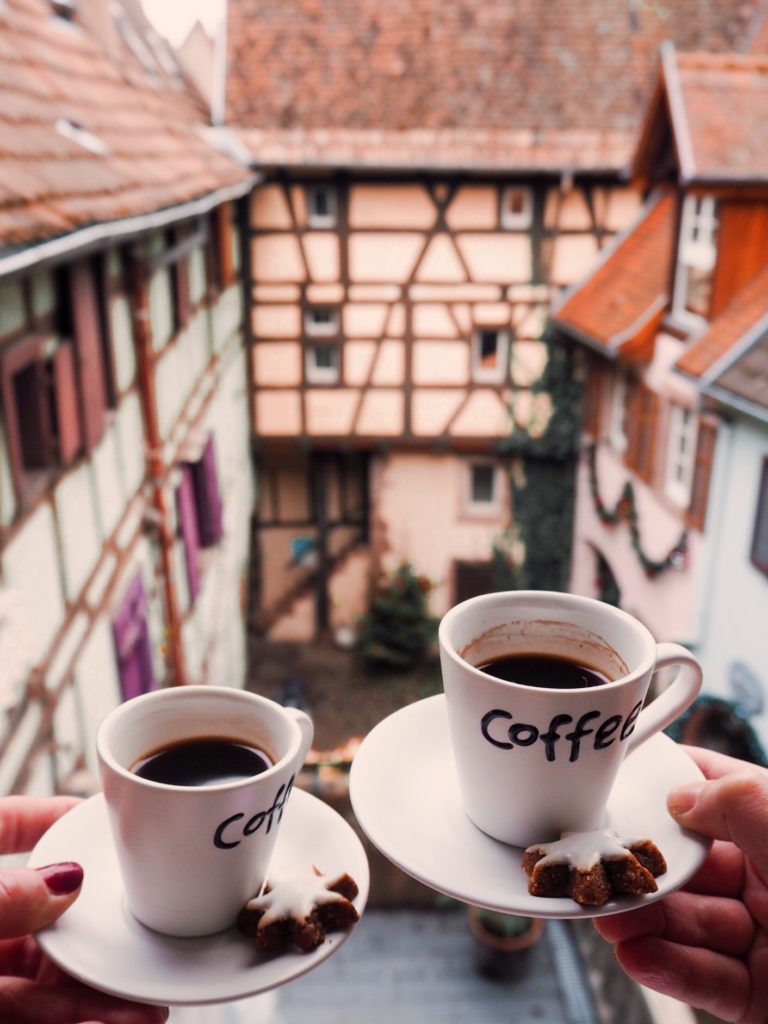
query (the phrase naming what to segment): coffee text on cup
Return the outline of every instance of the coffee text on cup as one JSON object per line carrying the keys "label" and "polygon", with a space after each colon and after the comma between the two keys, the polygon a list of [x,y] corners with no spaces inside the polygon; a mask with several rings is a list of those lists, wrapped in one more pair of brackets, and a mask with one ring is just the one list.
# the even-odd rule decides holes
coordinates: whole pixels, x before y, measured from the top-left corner
{"label": "coffee text on cup", "polygon": [[[499,749],[512,750],[516,747],[530,747],[539,742],[543,744],[547,761],[554,763],[563,744],[569,745],[569,762],[578,761],[583,745],[591,745],[596,750],[606,749],[616,741],[623,742],[632,734],[643,703],[639,701],[625,718],[621,715],[615,714],[605,718],[598,726],[597,721],[603,713],[598,710],[586,711],[576,721],[572,715],[564,713],[553,715],[545,732],[535,725],[516,721],[510,712],[500,709],[491,710],[484,715],[481,722],[481,731],[486,740]],[[566,733],[566,728],[575,722],[573,728]]]}
{"label": "coffee text on cup", "polygon": [[232,815],[220,823],[214,832],[213,843],[218,849],[230,849],[239,845],[243,838],[247,838],[258,832],[266,822],[265,834],[269,833],[273,824],[273,819],[277,814],[277,822],[281,820],[284,807],[292,788],[295,776],[292,776],[287,785],[280,786],[271,806],[267,809],[256,812],[241,825],[246,816],[243,812]]}

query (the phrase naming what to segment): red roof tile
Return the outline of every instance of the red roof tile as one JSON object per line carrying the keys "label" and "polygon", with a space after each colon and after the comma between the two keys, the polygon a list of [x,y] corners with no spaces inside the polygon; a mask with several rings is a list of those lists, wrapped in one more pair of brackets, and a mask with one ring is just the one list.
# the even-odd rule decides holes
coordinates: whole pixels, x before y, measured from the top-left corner
{"label": "red roof tile", "polygon": [[[85,27],[53,17],[47,0],[8,0],[0,6],[0,250],[24,245],[88,225],[170,207],[249,180],[246,170],[212,148],[198,133],[205,116],[201,105],[159,61],[155,70],[143,63],[118,34],[118,51],[110,53]],[[129,9],[134,33],[142,28],[135,10]],[[77,142],[77,127],[89,132]],[[62,121],[75,125],[75,140],[71,132]]]}
{"label": "red roof tile", "polygon": [[719,364],[724,364],[753,334],[768,327],[768,292],[768,264],[747,285],[742,288],[723,311],[711,322],[703,335],[693,342],[676,364],[676,368],[689,376],[696,378],[709,377]]}
{"label": "red roof tile", "polygon": [[677,85],[668,81],[668,90],[679,89],[682,118],[673,117],[679,149],[680,141],[690,152],[690,160],[681,169],[686,179],[721,179],[731,182],[743,180],[768,181],[768,56],[752,57],[733,55],[690,54],[678,53],[676,63]]}
{"label": "red roof tile", "polygon": [[[497,166],[520,153],[525,167],[587,167],[594,157],[599,168],[625,163],[652,78],[660,42],[670,37],[679,48],[733,51],[743,39],[760,0],[680,0],[663,6],[626,0],[522,0],[434,0],[354,0],[229,0],[229,61],[227,118],[230,123],[265,133],[250,137],[260,163],[396,165],[428,165],[432,149],[413,132],[423,128],[437,134],[436,160],[455,166]],[[486,142],[482,162],[456,136],[467,131],[501,135],[499,143]],[[518,146],[508,135],[528,132],[530,140]],[[557,143],[558,133],[577,132],[571,142]],[[590,140],[584,151],[579,148],[578,135]],[[397,147],[397,158],[385,159],[391,146]]]}
{"label": "red roof tile", "polygon": [[661,196],[644,207],[641,218],[631,230],[616,241],[589,277],[574,290],[552,316],[553,323],[612,355],[636,341],[658,322],[668,304],[669,269],[674,238],[675,218],[675,201],[672,195]]}

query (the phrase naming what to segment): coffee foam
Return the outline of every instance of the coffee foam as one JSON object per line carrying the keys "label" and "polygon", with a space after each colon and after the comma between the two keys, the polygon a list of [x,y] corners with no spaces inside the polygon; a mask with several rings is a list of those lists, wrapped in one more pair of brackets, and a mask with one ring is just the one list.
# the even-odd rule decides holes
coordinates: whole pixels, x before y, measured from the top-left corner
{"label": "coffee foam", "polygon": [[538,620],[516,620],[493,627],[468,643],[458,653],[461,658],[474,667],[505,656],[513,655],[547,655],[570,659],[600,672],[611,680],[617,680],[627,675],[629,670],[622,658],[602,637],[571,623],[544,619]]}

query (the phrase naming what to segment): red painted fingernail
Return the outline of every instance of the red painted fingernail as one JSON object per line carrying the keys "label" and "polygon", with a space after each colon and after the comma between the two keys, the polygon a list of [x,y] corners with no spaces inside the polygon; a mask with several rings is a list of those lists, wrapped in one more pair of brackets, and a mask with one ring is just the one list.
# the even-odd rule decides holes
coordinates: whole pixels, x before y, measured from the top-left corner
{"label": "red painted fingernail", "polygon": [[42,867],[37,869],[45,882],[50,892],[55,895],[68,895],[74,892],[81,886],[84,874],[83,869],[79,864],[72,862],[63,862]]}

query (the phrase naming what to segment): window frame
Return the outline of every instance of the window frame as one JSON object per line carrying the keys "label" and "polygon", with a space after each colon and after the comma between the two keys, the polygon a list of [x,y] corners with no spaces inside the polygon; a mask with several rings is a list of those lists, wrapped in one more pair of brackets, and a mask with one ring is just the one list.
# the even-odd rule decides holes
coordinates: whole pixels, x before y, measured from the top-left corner
{"label": "window frame", "polygon": [[[308,384],[334,385],[339,383],[341,376],[341,355],[339,346],[332,342],[319,341],[308,343],[305,348],[305,378]],[[317,365],[317,354],[320,349],[332,353],[332,366],[326,367]]]}
{"label": "window frame", "polygon": [[[473,518],[489,518],[498,516],[502,512],[503,498],[503,490],[499,464],[487,459],[474,459],[466,463],[465,470],[464,499],[464,513]],[[478,500],[475,496],[474,479],[476,470],[490,470],[491,476],[491,494],[489,500]]]}
{"label": "window frame", "polygon": [[[313,338],[326,338],[338,336],[340,327],[340,312],[338,307],[326,305],[318,305],[307,308],[304,313],[304,331],[307,336]],[[318,313],[329,313],[329,323],[317,322],[312,317]]]}
{"label": "window frame", "polygon": [[[500,224],[503,229],[512,230],[526,230],[530,228],[533,220],[533,196],[530,186],[522,185],[507,185],[502,188],[500,196]],[[508,199],[511,193],[520,193],[524,197],[523,208],[520,212],[509,210]]]}
{"label": "window frame", "polygon": [[664,473],[664,490],[667,497],[677,506],[682,509],[687,509],[690,503],[695,464],[698,429],[698,420],[693,410],[677,403],[670,403],[668,422],[666,455]]}
{"label": "window frame", "polygon": [[[314,184],[305,186],[305,197],[307,212],[307,227],[327,229],[336,227],[338,222],[338,196],[336,188],[329,184]],[[314,198],[320,193],[326,193],[328,210],[325,214],[318,213],[313,209],[314,203]]]}
{"label": "window frame", "polygon": [[[760,572],[768,577],[768,455],[763,457],[761,474],[757,492],[757,499],[753,530],[750,548],[750,562]],[[766,546],[763,552],[761,545]]]}
{"label": "window frame", "polygon": [[709,307],[717,260],[717,238],[719,226],[717,200],[712,196],[689,195],[684,198],[681,216],[671,304],[671,315],[675,321],[692,329],[700,328],[707,324],[708,316],[691,311],[686,306],[691,271],[700,271],[709,274],[710,294]]}
{"label": "window frame", "polygon": [[[472,381],[476,383],[489,383],[500,384],[508,381],[510,374],[510,364],[511,339],[509,329],[505,327],[483,326],[477,326],[473,329],[471,341],[471,356],[470,360]],[[481,362],[481,355],[482,337],[486,334],[496,334],[496,364],[492,367],[484,367]]]}

